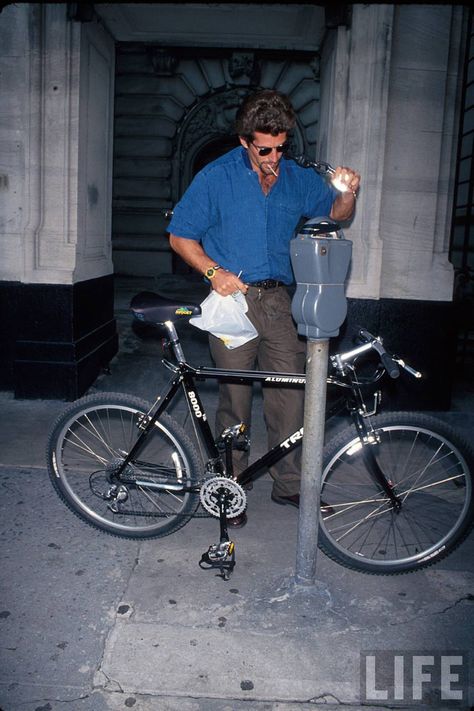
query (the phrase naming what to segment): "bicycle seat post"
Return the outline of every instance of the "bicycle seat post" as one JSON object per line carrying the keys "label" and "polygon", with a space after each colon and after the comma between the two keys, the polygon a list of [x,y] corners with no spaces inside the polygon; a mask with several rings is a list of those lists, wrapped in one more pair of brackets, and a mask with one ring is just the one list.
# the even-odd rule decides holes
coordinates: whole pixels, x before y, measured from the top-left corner
{"label": "bicycle seat post", "polygon": [[163,323],[168,332],[169,342],[171,346],[178,363],[185,363],[185,358],[183,350],[180,343],[180,340],[173,322],[171,321],[167,321]]}

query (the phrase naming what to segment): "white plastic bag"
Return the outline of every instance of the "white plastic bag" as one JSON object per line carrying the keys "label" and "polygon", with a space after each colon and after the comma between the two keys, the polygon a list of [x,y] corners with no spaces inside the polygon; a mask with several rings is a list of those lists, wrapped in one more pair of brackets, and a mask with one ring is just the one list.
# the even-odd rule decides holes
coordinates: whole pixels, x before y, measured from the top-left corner
{"label": "white plastic bag", "polygon": [[234,349],[257,337],[258,333],[246,315],[248,307],[245,297],[240,291],[228,296],[221,296],[216,291],[212,291],[201,304],[201,315],[192,318],[188,321],[198,328],[209,332],[221,339],[228,349]]}

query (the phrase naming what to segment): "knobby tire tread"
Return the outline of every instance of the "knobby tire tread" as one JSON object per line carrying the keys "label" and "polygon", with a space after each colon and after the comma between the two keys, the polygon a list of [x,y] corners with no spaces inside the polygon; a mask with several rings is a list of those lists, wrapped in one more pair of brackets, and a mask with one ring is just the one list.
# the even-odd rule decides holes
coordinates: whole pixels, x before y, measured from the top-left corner
{"label": "knobby tire tread", "polygon": [[[138,540],[160,538],[174,533],[186,525],[193,516],[200,504],[199,494],[190,494],[190,501],[185,512],[177,514],[167,527],[155,532],[151,528],[149,532],[121,532],[105,523],[102,525],[90,518],[70,500],[59,483],[59,479],[56,474],[53,462],[53,454],[58,443],[58,438],[66,422],[79,415],[89,408],[95,406],[114,405],[134,408],[143,413],[150,412],[151,404],[141,398],[128,394],[112,392],[108,393],[88,395],[74,402],[61,413],[53,423],[47,443],[46,454],[48,473],[55,491],[63,502],[81,521],[86,523],[95,529],[118,538],[122,538]],[[163,413],[158,420],[178,439],[191,463],[192,479],[200,469],[200,461],[195,446],[180,425],[168,413]]]}
{"label": "knobby tire tread", "polygon": [[[380,567],[372,564],[370,560],[363,560],[357,561],[343,554],[332,542],[330,538],[319,528],[318,546],[326,556],[345,567],[362,573],[374,575],[399,575],[406,574],[430,567],[448,556],[462,544],[474,527],[474,451],[466,440],[450,425],[435,417],[418,412],[396,411],[377,415],[371,418],[375,429],[385,426],[395,425],[411,427],[419,427],[432,432],[435,436],[440,435],[453,445],[463,457],[467,465],[467,474],[471,483],[471,494],[467,511],[461,526],[456,532],[455,537],[448,541],[442,551],[438,551],[433,557],[427,560],[414,561],[402,566],[396,563],[391,566]],[[325,445],[323,457],[323,478],[330,459],[349,442],[358,436],[354,425],[350,425],[338,433]]]}

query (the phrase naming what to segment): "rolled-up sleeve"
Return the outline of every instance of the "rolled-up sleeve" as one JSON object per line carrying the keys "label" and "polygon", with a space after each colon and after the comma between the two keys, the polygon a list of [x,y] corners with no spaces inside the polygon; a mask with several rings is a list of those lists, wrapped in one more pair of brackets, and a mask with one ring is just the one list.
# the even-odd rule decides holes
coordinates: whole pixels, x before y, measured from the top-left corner
{"label": "rolled-up sleeve", "polygon": [[312,177],[313,184],[306,197],[304,211],[304,215],[307,217],[329,216],[333,203],[337,196],[337,191],[331,186],[321,179],[322,178],[313,172]]}
{"label": "rolled-up sleeve", "polygon": [[208,180],[205,173],[199,173],[197,175],[173,210],[173,216],[168,226],[168,232],[180,237],[201,241],[214,221],[212,200],[211,200]]}

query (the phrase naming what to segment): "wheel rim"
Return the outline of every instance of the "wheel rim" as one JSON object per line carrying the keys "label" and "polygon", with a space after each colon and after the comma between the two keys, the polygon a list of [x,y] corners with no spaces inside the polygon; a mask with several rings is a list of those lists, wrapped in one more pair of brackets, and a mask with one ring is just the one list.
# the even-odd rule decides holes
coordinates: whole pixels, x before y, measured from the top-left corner
{"label": "wheel rim", "polygon": [[341,447],[328,463],[323,473],[322,498],[332,509],[332,513],[322,519],[321,524],[324,535],[339,552],[359,565],[364,563],[373,567],[398,566],[402,568],[426,562],[441,553],[463,528],[471,498],[471,482],[466,461],[457,448],[443,436],[424,428],[406,425],[386,425],[376,429],[382,440],[374,449],[378,463],[394,486],[394,491],[402,502],[400,513],[396,513],[386,495],[368,474],[362,456],[362,447],[358,437]]}
{"label": "wheel rim", "polygon": [[[67,499],[94,523],[115,529],[120,532],[144,533],[168,526],[171,518],[187,514],[192,503],[190,492],[178,492],[172,488],[157,490],[152,487],[153,482],[189,483],[190,462],[181,444],[168,427],[158,422],[131,467],[126,470],[127,476],[132,481],[117,492],[113,491],[111,475],[131,448],[139,432],[137,424],[144,414],[133,406],[104,404],[91,406],[69,420],[60,432],[54,455],[53,466],[61,488]],[[115,503],[117,511],[111,510]]]}

